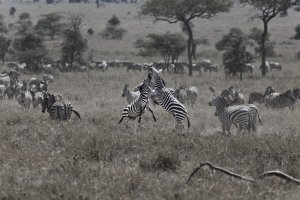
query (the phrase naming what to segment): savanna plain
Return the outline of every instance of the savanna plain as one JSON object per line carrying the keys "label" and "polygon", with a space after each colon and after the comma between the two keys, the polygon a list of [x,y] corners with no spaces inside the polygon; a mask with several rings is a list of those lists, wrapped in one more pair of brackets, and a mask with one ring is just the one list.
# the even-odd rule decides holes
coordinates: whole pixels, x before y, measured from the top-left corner
{"label": "savanna plain", "polygon": [[[240,174],[256,177],[265,171],[278,169],[292,176],[300,178],[300,106],[297,102],[294,110],[285,109],[277,110],[266,109],[263,105],[257,105],[263,121],[263,126],[259,126],[256,134],[234,134],[230,137],[221,134],[221,125],[214,113],[216,109],[207,105],[214,95],[208,89],[210,85],[218,92],[232,85],[240,89],[247,99],[250,92],[256,91],[261,92],[269,85],[281,92],[300,86],[299,61],[295,56],[300,49],[300,42],[291,38],[294,34],[294,28],[299,22],[299,14],[291,9],[288,17],[274,19],[270,24],[271,39],[276,42],[277,57],[268,59],[280,62],[283,67],[282,72],[269,72],[265,78],[261,77],[258,67],[259,60],[256,60],[256,69],[252,76],[246,76],[242,82],[237,78],[225,78],[222,68],[218,73],[195,73],[191,78],[186,74],[172,74],[165,72],[162,75],[169,87],[178,87],[183,84],[198,87],[199,95],[195,106],[187,106],[192,127],[179,134],[175,129],[174,119],[157,105],[153,110],[158,119],[155,123],[147,110],[140,124],[135,121],[129,121],[129,129],[123,124],[117,124],[123,108],[127,105],[126,99],[121,97],[123,86],[127,82],[132,89],[146,78],[147,72],[126,72],[126,69],[109,69],[105,71],[91,71],[79,73],[70,72],[66,73],[54,72],[55,82],[49,85],[49,91],[63,94],[64,98],[71,101],[75,109],[81,113],[82,121],[73,118],[70,122],[51,121],[48,114],[43,114],[40,109],[23,111],[16,101],[4,100],[0,102],[0,199],[156,199],[252,199],[300,199],[299,187],[276,177],[270,177],[251,183],[245,182],[205,168],[193,176],[192,180],[187,184],[187,180],[191,172],[202,162],[209,162]],[[66,17],[71,13],[81,13],[85,22],[81,32],[88,41],[89,48],[86,56],[92,53],[96,60],[131,60],[135,62],[153,62],[162,59],[158,57],[139,57],[133,43],[138,38],[143,38],[150,33],[181,32],[179,24],[153,23],[151,18],[138,16],[139,5],[105,4],[106,7],[97,9],[94,4],[67,4],[47,5],[43,3],[31,4],[20,4],[8,1],[1,1],[0,10],[7,24],[17,22],[17,17],[8,16],[9,6],[15,6],[18,13],[29,12],[34,24],[43,13],[60,12]],[[208,58],[221,65],[222,55],[216,51],[214,45],[230,28],[238,27],[246,32],[253,27],[263,27],[259,21],[250,21],[249,7],[235,5],[229,13],[221,14],[211,20],[194,20],[195,37],[206,37],[210,42],[210,46],[199,46],[197,54],[200,59]],[[104,40],[98,34],[90,35],[86,34],[87,29],[91,27],[98,33],[104,29],[107,21],[114,13],[121,21],[121,25],[128,31],[122,40]],[[60,39],[45,42],[53,58],[59,57]],[[22,74],[20,79],[28,79],[33,76],[38,77],[39,75]],[[186,55],[182,55],[180,60],[186,60]]]}

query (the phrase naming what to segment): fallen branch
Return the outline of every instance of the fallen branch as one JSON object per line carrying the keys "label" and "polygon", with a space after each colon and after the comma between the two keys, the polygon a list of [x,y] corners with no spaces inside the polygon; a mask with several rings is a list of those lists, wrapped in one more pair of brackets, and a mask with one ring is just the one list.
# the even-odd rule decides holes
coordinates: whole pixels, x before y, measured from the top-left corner
{"label": "fallen branch", "polygon": [[227,170],[223,168],[215,166],[210,163],[206,162],[208,163],[203,163],[198,166],[190,175],[188,179],[187,183],[189,183],[191,179],[194,175],[195,174],[196,174],[198,170],[205,166],[207,166],[211,169],[213,169],[217,171],[219,171],[223,173],[233,177],[241,180],[250,182],[254,182],[254,179],[253,179],[249,177],[243,176]]}
{"label": "fallen branch", "polygon": [[258,178],[261,179],[265,177],[274,176],[276,176],[286,180],[297,185],[300,185],[300,180],[293,177],[280,171],[269,171],[265,172],[259,175]]}
{"label": "fallen branch", "polygon": [[[194,175],[201,169],[205,166],[207,166],[211,169],[221,172],[229,176],[231,176],[237,179],[244,180],[242,181],[254,182],[256,181],[254,178],[241,175],[235,173],[220,167],[215,166],[208,162],[207,162],[199,165],[190,175],[187,181],[187,183],[189,183]],[[293,183],[297,185],[300,185],[300,180],[293,177],[280,171],[276,170],[274,171],[268,171],[261,174],[256,178],[258,179],[262,179],[266,177],[272,176],[276,176],[283,179],[287,180],[289,182]]]}

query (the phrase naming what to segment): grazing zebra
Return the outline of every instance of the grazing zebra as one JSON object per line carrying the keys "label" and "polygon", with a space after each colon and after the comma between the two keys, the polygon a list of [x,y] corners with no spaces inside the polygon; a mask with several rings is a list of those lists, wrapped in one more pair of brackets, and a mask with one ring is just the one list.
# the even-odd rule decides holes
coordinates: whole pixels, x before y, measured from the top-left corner
{"label": "grazing zebra", "polygon": [[140,92],[136,91],[130,91],[128,88],[128,84],[125,84],[123,90],[122,97],[126,97],[128,104],[131,104],[134,100],[138,98],[140,94]]}
{"label": "grazing zebra", "polygon": [[193,86],[191,86],[187,91],[187,98],[188,104],[192,105],[193,107],[195,104],[196,100],[198,96],[198,92],[197,87]]}
{"label": "grazing zebra", "polygon": [[33,108],[38,108],[39,105],[42,104],[43,100],[43,93],[41,92],[32,92],[32,99],[33,97],[32,104]]}
{"label": "grazing zebra", "polygon": [[72,112],[80,119],[80,114],[76,111],[73,108],[72,104],[68,101],[57,101],[57,99],[54,95],[47,92],[46,91],[43,95],[42,109],[42,113],[45,113],[46,109],[49,114],[50,114],[50,118],[53,120],[68,120],[71,118]]}
{"label": "grazing zebra", "polygon": [[276,62],[269,62],[270,69],[273,71],[273,70],[280,71],[282,70],[282,67],[280,63]]}
{"label": "grazing zebra", "polygon": [[250,132],[251,130],[256,131],[256,126],[254,121],[254,117],[252,115],[252,109],[248,106],[243,106],[245,105],[240,106],[234,105],[236,106],[229,106],[226,100],[220,96],[216,96],[209,104],[210,106],[214,106],[216,107],[216,111],[215,113],[218,117],[222,124],[223,135],[224,134],[226,129],[229,134],[231,134],[231,133],[230,129],[232,124],[239,127],[238,132],[238,133],[244,128],[245,128]]}
{"label": "grazing zebra", "polygon": [[182,127],[184,127],[182,123],[184,119],[187,119],[188,127],[189,129],[190,125],[190,121],[189,120],[187,111],[184,105],[177,100],[170,91],[170,90],[166,88],[164,83],[160,76],[160,74],[162,70],[158,70],[154,67],[153,66],[148,69],[150,69],[150,73],[151,74],[147,75],[154,79],[154,86],[155,90],[154,91],[154,95],[155,101],[159,103],[166,111],[173,115],[176,121],[176,127],[184,128]]}
{"label": "grazing zebra", "polygon": [[265,97],[266,97],[271,94],[276,92],[272,89],[271,85],[270,87],[269,85],[266,89],[264,94],[258,92],[254,92],[250,93],[248,103],[251,104],[255,102],[262,103],[266,102],[265,101]]}
{"label": "grazing zebra", "polygon": [[130,104],[123,109],[122,116],[118,123],[120,124],[123,120],[125,118],[134,119],[138,117],[139,117],[138,121],[140,124],[142,114],[144,113],[146,107],[152,114],[152,118],[153,116],[154,121],[156,121],[156,119],[152,110],[149,106],[149,93],[151,92],[151,88],[147,85],[149,84],[148,80],[144,80],[142,84],[138,85],[137,87],[139,90],[140,94],[138,98],[136,99]]}
{"label": "grazing zebra", "polygon": [[180,103],[185,104],[187,100],[187,93],[186,86],[181,86],[177,89],[176,89],[173,96],[177,99]]}
{"label": "grazing zebra", "polygon": [[19,95],[17,96],[17,100],[20,105],[21,105],[23,109],[27,110],[29,109],[33,99],[32,97],[32,93],[30,91],[26,90],[25,91],[21,91]]}
{"label": "grazing zebra", "polygon": [[294,95],[294,91],[293,90],[289,90],[284,93],[272,93],[266,97],[265,98],[265,104],[268,109],[270,107],[276,109],[282,108],[289,107],[290,110],[294,109],[294,105],[296,102],[298,98]]}

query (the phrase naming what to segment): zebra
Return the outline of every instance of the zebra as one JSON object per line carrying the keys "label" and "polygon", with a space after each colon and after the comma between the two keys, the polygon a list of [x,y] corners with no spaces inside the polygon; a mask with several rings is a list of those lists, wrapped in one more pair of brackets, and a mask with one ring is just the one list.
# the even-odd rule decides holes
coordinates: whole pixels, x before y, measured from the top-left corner
{"label": "zebra", "polygon": [[130,104],[123,109],[122,116],[118,123],[120,124],[123,120],[125,118],[134,119],[138,117],[139,117],[138,121],[140,124],[141,120],[141,117],[144,112],[145,108],[147,108],[151,113],[154,121],[156,121],[156,119],[152,110],[149,106],[149,93],[151,92],[151,88],[147,85],[149,84],[148,80],[144,80],[141,84],[136,87],[139,89],[140,94],[138,98],[136,99]]}
{"label": "zebra", "polygon": [[290,110],[294,109],[294,105],[299,97],[296,97],[293,90],[289,90],[284,93],[272,93],[266,97],[265,98],[265,104],[268,109],[270,107],[276,109],[282,108],[289,107]]}
{"label": "zebra", "polygon": [[[224,98],[220,96],[216,96],[210,103],[209,101],[209,106],[215,106],[216,110],[215,115],[217,115],[222,124],[222,130],[224,135],[226,129],[229,134],[231,134],[230,128],[233,123],[236,126],[238,126],[238,133],[243,129],[241,128],[245,128],[250,132],[251,130],[256,131],[256,122],[255,124],[253,113],[252,115],[253,110],[248,106],[243,105],[241,106],[236,105],[234,106],[230,106]],[[254,105],[252,103],[251,107],[256,105]]]}
{"label": "zebra", "polygon": [[45,92],[43,94],[42,111],[42,113],[45,113],[46,109],[49,114],[50,114],[50,118],[53,120],[63,120],[65,121],[70,119],[71,117],[72,112],[80,119],[81,119],[80,114],[76,111],[73,108],[72,104],[68,101],[61,101],[63,100],[57,101],[56,95]]}
{"label": "zebra", "polygon": [[24,110],[28,110],[29,109],[33,99],[31,91],[25,90],[26,91],[21,91],[19,95],[17,96],[17,100],[20,105],[21,105]]}
{"label": "zebra", "polygon": [[148,76],[149,77],[154,79],[154,95],[155,101],[159,103],[165,110],[174,116],[176,123],[176,127],[180,127],[183,128],[182,121],[187,118],[188,129],[190,126],[190,122],[188,116],[187,110],[184,105],[177,100],[173,95],[170,90],[166,88],[164,83],[160,76],[160,74],[162,70],[158,70],[154,67],[152,66],[149,68],[150,72]]}
{"label": "zebra", "polygon": [[133,101],[139,97],[140,93],[139,91],[130,91],[128,88],[128,84],[125,84],[123,90],[122,97],[126,97],[128,104],[131,104]]}
{"label": "zebra", "polygon": [[275,93],[275,92],[271,86],[268,86],[265,90],[264,94],[258,92],[254,92],[250,93],[248,103],[251,104],[255,102],[262,103],[266,102],[265,101],[265,97],[266,97],[271,94],[274,93]]}
{"label": "zebra", "polygon": [[194,106],[197,98],[198,96],[198,92],[197,87],[193,86],[192,86],[188,89],[187,90],[187,100],[190,105]]}

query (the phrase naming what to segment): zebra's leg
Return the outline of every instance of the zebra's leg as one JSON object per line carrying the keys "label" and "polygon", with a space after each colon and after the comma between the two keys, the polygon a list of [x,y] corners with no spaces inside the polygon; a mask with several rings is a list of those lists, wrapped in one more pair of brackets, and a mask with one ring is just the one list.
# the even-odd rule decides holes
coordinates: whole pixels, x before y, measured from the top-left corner
{"label": "zebra's leg", "polygon": [[154,112],[153,111],[150,107],[150,106],[147,107],[148,109],[151,113],[154,121],[156,121],[156,117],[154,116]]}
{"label": "zebra's leg", "polygon": [[123,117],[119,120],[118,124],[120,124],[123,120],[125,117],[126,116],[121,116]]}

